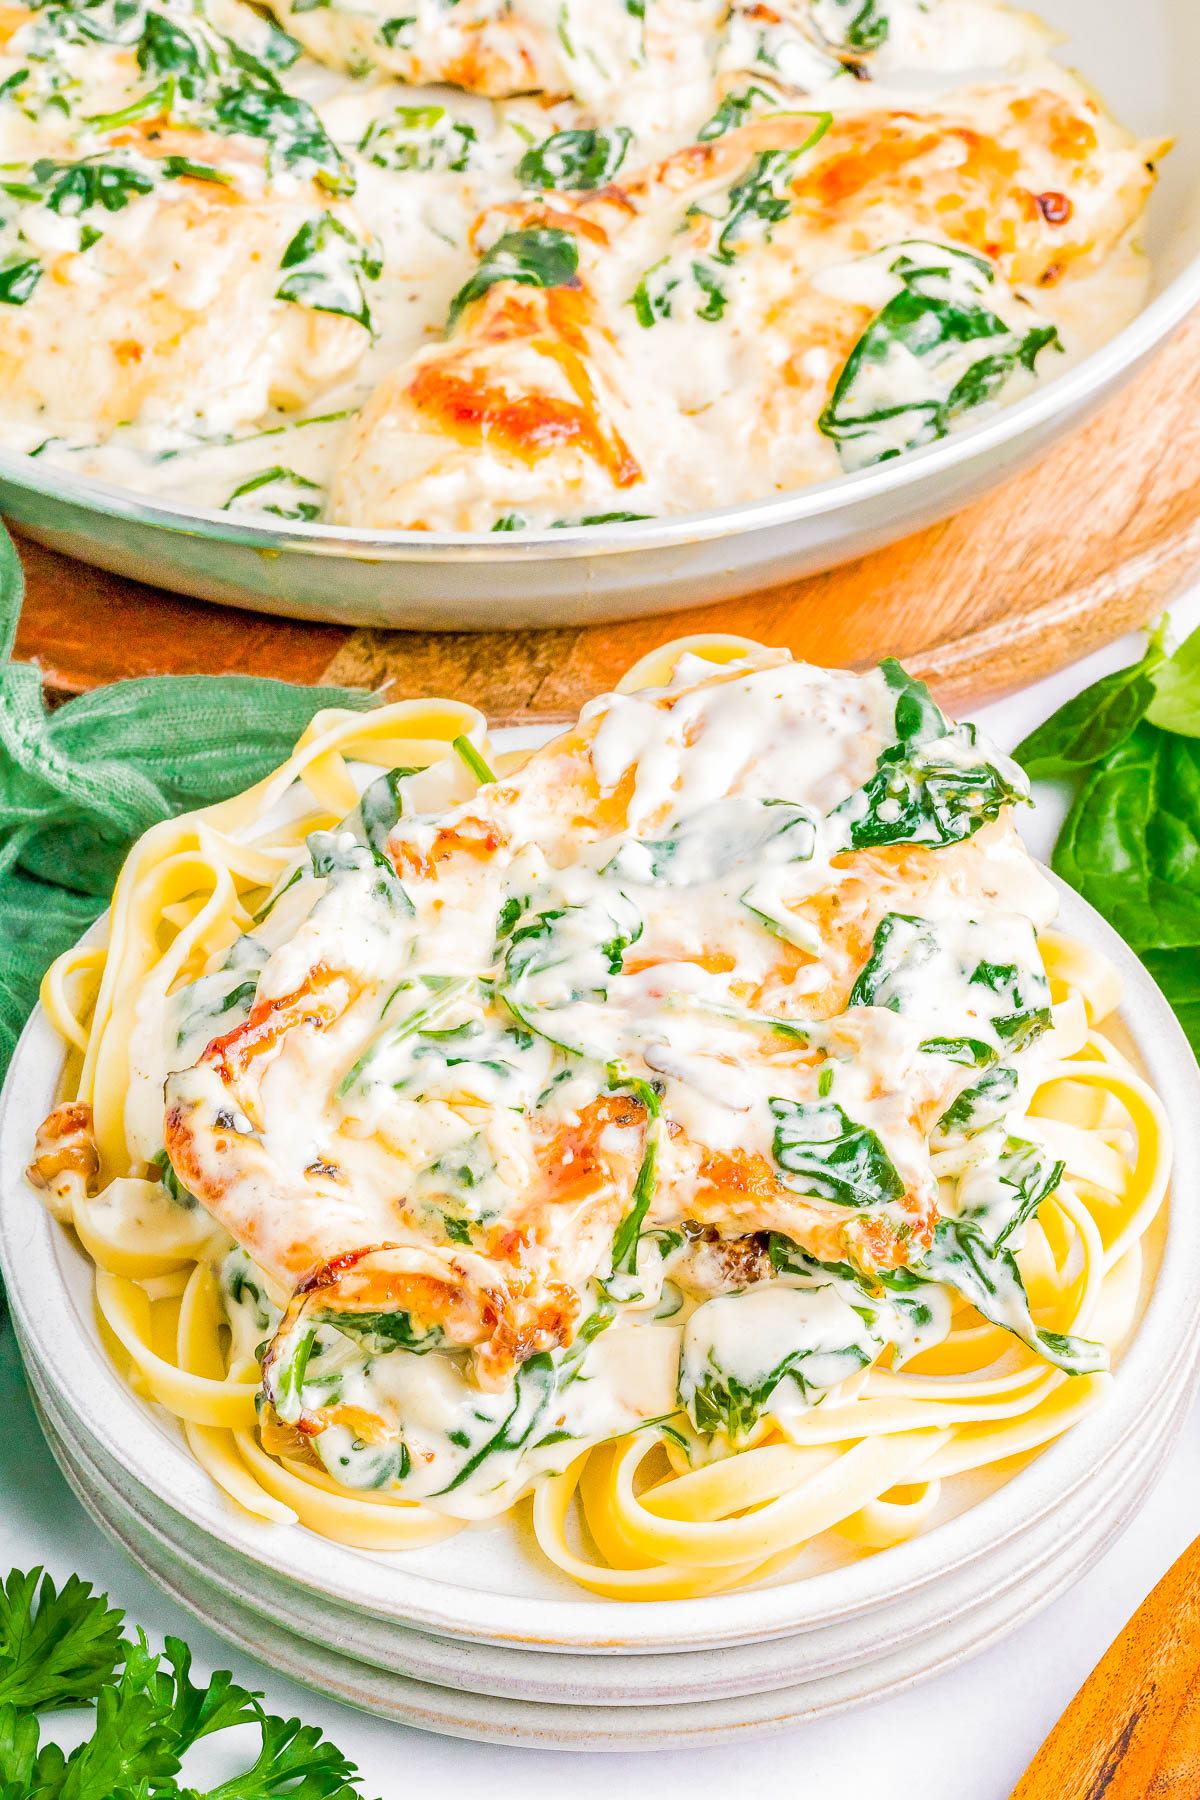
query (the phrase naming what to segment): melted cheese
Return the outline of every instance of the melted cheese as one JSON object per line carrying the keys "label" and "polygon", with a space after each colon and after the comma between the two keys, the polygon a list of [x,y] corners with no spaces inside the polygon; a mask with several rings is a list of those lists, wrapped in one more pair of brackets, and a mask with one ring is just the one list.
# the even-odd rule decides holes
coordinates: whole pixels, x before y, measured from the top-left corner
{"label": "melted cheese", "polygon": [[[1141,304],[1146,269],[1132,242],[1160,145],[1135,144],[1048,52],[1038,21],[985,0],[792,0],[774,9],[724,1],[416,0],[400,17],[383,4],[274,7],[287,36],[238,0],[57,3],[6,12],[0,56],[0,338],[0,444],[167,499],[271,517],[429,530],[512,530],[677,513],[783,492],[924,443],[1049,378],[1117,330]],[[936,354],[897,322],[914,308],[944,332]]]}

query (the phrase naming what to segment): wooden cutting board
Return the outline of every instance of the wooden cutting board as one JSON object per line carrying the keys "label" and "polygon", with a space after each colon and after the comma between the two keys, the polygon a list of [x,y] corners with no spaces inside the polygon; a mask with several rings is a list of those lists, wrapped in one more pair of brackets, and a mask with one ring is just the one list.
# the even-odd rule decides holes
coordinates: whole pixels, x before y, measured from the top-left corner
{"label": "wooden cutting board", "polygon": [[1090,424],[1043,460],[953,519],[831,572],[702,609],[653,619],[582,628],[437,634],[325,626],[278,620],[170,595],[90,568],[29,543],[22,544],[29,588],[15,654],[41,663],[51,689],[62,696],[130,675],[203,671],[269,674],[297,681],[388,687],[393,698],[438,692],[475,703],[497,724],[569,717],[654,644],[687,632],[725,630],[788,646],[797,656],[830,666],[863,666],[896,654],[950,702],[977,700],[1030,682],[1154,616],[1200,573],[1200,315],[1197,311],[1138,378]]}

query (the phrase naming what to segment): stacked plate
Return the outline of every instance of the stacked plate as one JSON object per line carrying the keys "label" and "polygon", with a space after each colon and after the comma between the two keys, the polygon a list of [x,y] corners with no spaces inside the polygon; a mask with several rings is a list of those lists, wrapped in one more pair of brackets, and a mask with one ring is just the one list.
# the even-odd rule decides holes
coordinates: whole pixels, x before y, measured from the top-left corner
{"label": "stacked plate", "polygon": [[[1188,1406],[1199,1343],[1200,1221],[1190,1190],[1177,1186],[1153,1294],[1107,1403],[977,1504],[911,1542],[805,1578],[691,1601],[617,1603],[590,1597],[546,1568],[518,1523],[473,1530],[420,1552],[377,1554],[326,1544],[299,1526],[266,1525],[239,1511],[210,1483],[166,1414],[134,1397],[108,1361],[95,1325],[88,1260],[22,1181],[34,1125],[53,1104],[62,1054],[45,1020],[34,1016],[14,1060],[0,1120],[0,1257],[31,1385],[49,1442],[67,1478],[97,1521],[170,1595],[228,1639],[294,1678],[372,1711],[432,1730],[493,1741],[585,1749],[684,1747],[768,1731],[897,1690],[995,1642],[1080,1577],[1125,1525],[1155,1480]],[[1063,925],[1116,960],[1126,983],[1125,1023],[1175,1126],[1177,1163],[1187,1182],[1200,1163],[1200,1075],[1171,1013],[1137,962],[1079,899],[1064,893]]]}

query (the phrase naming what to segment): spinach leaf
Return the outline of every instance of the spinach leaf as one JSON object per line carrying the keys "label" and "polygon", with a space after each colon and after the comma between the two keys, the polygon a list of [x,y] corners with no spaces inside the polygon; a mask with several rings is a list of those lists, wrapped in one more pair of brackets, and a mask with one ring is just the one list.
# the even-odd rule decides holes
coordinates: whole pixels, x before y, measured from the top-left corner
{"label": "spinach leaf", "polygon": [[335,885],[344,879],[363,874],[368,875],[367,894],[389,914],[397,918],[413,918],[415,910],[412,901],[399,879],[393,864],[385,854],[355,842],[347,828],[329,831],[313,831],[306,840],[314,876],[328,880]]}
{"label": "spinach leaf", "polygon": [[134,199],[152,192],[155,183],[148,173],[125,164],[85,160],[73,163],[39,159],[31,167],[33,191],[50,210],[65,216],[73,216],[97,205],[110,214],[120,211]]}
{"label": "spinach leaf", "polygon": [[[571,529],[617,523],[641,522],[654,516],[624,511],[613,511],[599,514],[585,515],[577,519],[560,519],[552,522],[551,529]],[[502,520],[493,525],[492,530],[523,529],[526,522],[517,515],[508,515],[508,519],[519,519],[519,523],[509,524]]]}
{"label": "spinach leaf", "polygon": [[880,254],[893,259],[886,265],[902,287],[875,317],[852,350],[818,422],[820,431],[835,440],[843,467],[853,472],[944,437],[961,414],[997,396],[1018,369],[1035,372],[1037,356],[1049,346],[1061,347],[1055,327],[1037,324],[1021,334],[982,302],[996,275],[990,263],[961,249],[913,240]]}
{"label": "spinach leaf", "polygon": [[347,316],[373,332],[371,316],[363,283],[377,280],[382,271],[382,262],[372,246],[361,241],[339,220],[327,212],[305,222],[286,247],[280,265],[285,277],[275,292],[275,297],[323,312]]}
{"label": "spinach leaf", "polygon": [[898,693],[894,721],[897,742],[880,753],[874,775],[829,816],[844,818],[852,850],[911,842],[941,847],[967,838],[1011,804],[1028,801],[1028,792],[977,750],[977,728],[969,724],[949,725],[923,683],[914,680],[891,658],[879,665],[886,681]]}
{"label": "spinach leaf", "polygon": [[229,87],[220,97],[215,107],[215,120],[222,130],[266,140],[285,168],[301,174],[311,170],[314,178],[329,191],[347,195],[353,191],[354,182],[341,156],[310,104],[275,87],[246,86]]}
{"label": "spinach leaf", "polygon": [[1081,773],[1077,791],[1053,852],[1052,868],[1105,916],[1141,957],[1174,1008],[1194,1048],[1200,1051],[1200,732],[1200,631],[1194,633],[1170,658],[1163,657],[1163,625],[1151,633],[1142,661],[1092,685],[1025,741],[1018,753],[1037,774]]}
{"label": "spinach leaf", "polygon": [[587,1054],[589,1047],[580,1039],[581,1025],[572,1025],[573,1010],[579,1001],[604,1001],[611,976],[620,974],[626,949],[641,936],[644,921],[627,896],[612,888],[605,895],[582,903],[551,906],[526,914],[509,937],[499,995],[518,1022],[553,1044],[575,1055]]}
{"label": "spinach leaf", "polygon": [[851,990],[847,1006],[880,1006],[901,1013],[934,1006],[946,1015],[952,996],[962,999],[962,1016],[949,1024],[947,1034],[926,1039],[920,1048],[976,1067],[1026,1048],[1051,1025],[1050,995],[1032,926],[1015,922],[1007,928],[1004,942],[1020,961],[1000,963],[984,954],[996,941],[996,928],[967,920],[934,922],[908,915],[886,914],[875,931],[871,955]]}
{"label": "spinach leaf", "polygon": [[403,796],[401,786],[403,780],[419,772],[415,767],[397,767],[387,771],[368,786],[363,792],[357,813],[357,821],[354,814],[347,823],[353,828],[352,822],[361,822],[362,833],[369,848],[379,857],[386,857],[388,837],[403,814]]}
{"label": "spinach leaf", "polygon": [[660,321],[674,316],[676,291],[686,283],[690,289],[691,309],[695,316],[709,322],[717,322],[723,317],[728,299],[720,274],[709,260],[697,257],[679,266],[669,254],[645,272],[630,300],[640,325],[647,329]]}
{"label": "spinach leaf", "polygon": [[331,1325],[358,1344],[369,1356],[385,1355],[399,1349],[418,1356],[445,1346],[445,1335],[439,1325],[418,1326],[408,1311],[352,1312],[338,1309],[334,1311],[315,1311],[309,1315],[312,1325]]}
{"label": "spinach leaf", "polygon": [[413,39],[418,20],[415,14],[390,18],[380,26],[378,34],[381,41],[389,48],[397,48],[407,52],[413,48]]}
{"label": "spinach leaf", "polygon": [[[1190,737],[1200,736],[1200,627],[1167,660],[1158,662],[1153,668],[1155,693],[1146,715],[1151,723],[1163,730]],[[1161,633],[1152,634],[1147,660],[1161,641]]]}
{"label": "spinach leaf", "polygon": [[936,1130],[941,1135],[973,1135],[1001,1119],[1010,1108],[1020,1081],[1015,1069],[1005,1064],[997,1064],[987,1069],[978,1082],[961,1092],[937,1123]]}
{"label": "spinach leaf", "polygon": [[535,227],[507,233],[487,252],[472,275],[455,296],[451,304],[446,329],[448,335],[453,331],[467,307],[481,298],[497,283],[508,282],[546,289],[558,287],[578,288],[578,244],[570,233],[556,227]]}
{"label": "spinach leaf", "polygon": [[1108,1368],[1108,1353],[1101,1344],[1039,1329],[1033,1321],[1019,1268],[1011,1252],[1002,1245],[992,1246],[972,1225],[943,1218],[937,1225],[932,1246],[918,1272],[957,1291],[986,1319],[1005,1328],[1051,1364],[1073,1375],[1097,1372]]}
{"label": "spinach leaf", "polygon": [[772,1154],[782,1172],[781,1184],[794,1192],[857,1208],[883,1205],[901,1199],[906,1187],[875,1131],[850,1119],[840,1105],[832,1101],[802,1102],[774,1098],[768,1104],[776,1122]]}
{"label": "spinach leaf", "polygon": [[[753,1343],[747,1346],[739,1366],[730,1369],[710,1351],[706,1362],[696,1367],[698,1359],[686,1351],[681,1358],[678,1397],[699,1433],[724,1436],[734,1444],[746,1438],[757,1423],[763,1409],[783,1383],[794,1385],[803,1403],[814,1404],[833,1387],[857,1373],[870,1362],[880,1347],[848,1306],[845,1310],[841,1344],[828,1341],[827,1331],[815,1342],[807,1332],[803,1289],[786,1290],[796,1310],[796,1342],[771,1367],[762,1367],[761,1355],[755,1355]],[[706,1302],[685,1326],[685,1340],[702,1323],[700,1314],[756,1304],[757,1292],[753,1288],[745,1293],[724,1295]]]}
{"label": "spinach leaf", "polygon": [[757,103],[776,110],[780,102],[768,91],[755,83],[738,93],[732,92],[724,96],[716,111],[697,132],[698,141],[711,141],[748,123]]}
{"label": "spinach leaf", "polygon": [[954,1221],[959,1226],[968,1226],[996,1248],[1019,1232],[1038,1209],[1041,1203],[1056,1190],[1066,1169],[1062,1161],[1054,1158],[1044,1147],[1009,1136],[996,1156],[971,1167],[959,1179],[955,1200]]}
{"label": "spinach leaf", "polygon": [[747,864],[757,869],[811,860],[816,846],[815,819],[805,807],[786,801],[751,799],[738,796],[719,800],[671,821],[667,835],[659,839],[627,839],[600,872],[607,878],[641,886],[694,887],[720,880]]}
{"label": "spinach leaf", "polygon": [[584,129],[561,131],[528,150],[517,165],[517,177],[526,186],[563,191],[593,190],[608,185],[624,161],[635,134],[627,126],[616,126],[608,130]]}
{"label": "spinach leaf", "polygon": [[374,121],[369,125],[359,144],[360,151],[379,167],[395,170],[463,172],[471,166],[472,156],[477,144],[477,133],[473,126],[450,116],[442,105],[398,107],[388,117]]}
{"label": "spinach leaf", "polygon": [[526,1360],[519,1368],[511,1391],[513,1404],[496,1429],[469,1457],[440,1492],[449,1493],[466,1481],[489,1456],[522,1449],[545,1417],[547,1409],[560,1387],[570,1380],[571,1371],[562,1367],[549,1352],[541,1352]]}
{"label": "spinach leaf", "polygon": [[147,11],[137,51],[137,66],[147,75],[171,78],[177,93],[189,100],[204,96],[219,67],[213,47],[202,38],[191,34],[174,20],[161,13]]}
{"label": "spinach leaf", "polygon": [[[429,976],[401,983],[385,1003],[381,1016],[384,1020],[397,994],[415,991],[420,986],[426,990],[428,998],[422,999],[405,1016],[385,1025],[343,1077],[336,1090],[336,1097],[340,1100],[380,1079],[387,1079],[386,1067],[389,1054],[405,1046],[413,1036],[442,1022],[475,987],[475,978],[467,976]],[[381,1064],[384,1070],[383,1076],[379,1072]]]}
{"label": "spinach leaf", "polygon": [[817,0],[814,12],[818,27],[828,42],[838,48],[868,53],[879,49],[888,39],[890,32],[890,0]]}
{"label": "spinach leaf", "polygon": [[637,1249],[644,1222],[654,1196],[658,1153],[662,1140],[663,1118],[660,1096],[652,1084],[634,1077],[615,1063],[609,1067],[609,1091],[620,1092],[627,1089],[645,1111],[646,1129],[642,1159],[632,1192],[630,1208],[618,1226],[612,1245],[612,1270],[614,1275],[636,1275]]}
{"label": "spinach leaf", "polygon": [[28,301],[43,273],[42,265],[37,257],[22,257],[18,254],[0,264],[0,304],[23,305]]}
{"label": "spinach leaf", "polygon": [[1200,943],[1200,739],[1163,731],[1144,720],[1124,742],[1085,777],[1051,858],[1054,871],[1096,906],[1136,951],[1181,949]]}
{"label": "spinach leaf", "polygon": [[[791,209],[790,183],[794,166],[799,157],[829,127],[828,116],[804,145],[788,149],[769,149],[757,153],[746,172],[730,186],[714,255],[719,264],[731,265],[745,247],[748,234],[757,233],[765,243],[770,241],[773,226],[789,216]],[[699,213],[703,210],[697,206],[689,211]]]}
{"label": "spinach leaf", "polygon": [[306,492],[320,495],[323,491],[318,484],[281,465],[275,465],[249,477],[235,488],[224,505],[223,510],[235,509],[235,502],[252,495],[257,496],[251,506],[237,510],[251,510],[293,520],[312,522],[321,516],[322,500],[303,498]]}
{"label": "spinach leaf", "polygon": [[[1162,633],[1155,634],[1141,662],[1110,674],[1072,698],[1017,746],[1013,756],[1031,778],[1051,778],[1074,774],[1116,750],[1162,698],[1159,684],[1165,675]],[[1198,692],[1193,717],[1200,732],[1200,696]]]}

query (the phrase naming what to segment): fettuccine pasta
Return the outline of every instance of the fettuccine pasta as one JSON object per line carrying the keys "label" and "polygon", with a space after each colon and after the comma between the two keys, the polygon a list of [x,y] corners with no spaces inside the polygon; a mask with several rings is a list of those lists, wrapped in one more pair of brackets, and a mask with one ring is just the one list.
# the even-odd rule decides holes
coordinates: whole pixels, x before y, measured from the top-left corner
{"label": "fettuccine pasta", "polygon": [[1166,1195],[1171,1150],[1162,1104],[1103,1027],[1121,997],[1115,973],[1092,949],[1051,929],[1056,897],[1015,834],[1022,772],[970,727],[955,726],[895,663],[863,677],[811,668],[742,638],[696,637],[664,646],[542,750],[496,759],[477,711],[442,700],[318,714],[281,770],[244,794],[149,830],[125,864],[100,943],[86,941],[49,970],[41,1000],[66,1047],[66,1097],[40,1129],[29,1177],[93,1260],[101,1336],[137,1395],[175,1415],[192,1453],[237,1508],[367,1550],[416,1549],[524,1503],[548,1561],[598,1596],[648,1600],[705,1594],[884,1549],[929,1528],[1011,1473],[1103,1399],[1154,1270],[1143,1243]]}

